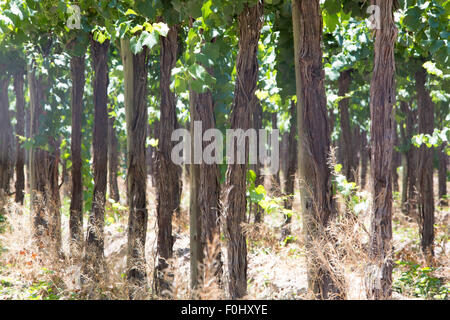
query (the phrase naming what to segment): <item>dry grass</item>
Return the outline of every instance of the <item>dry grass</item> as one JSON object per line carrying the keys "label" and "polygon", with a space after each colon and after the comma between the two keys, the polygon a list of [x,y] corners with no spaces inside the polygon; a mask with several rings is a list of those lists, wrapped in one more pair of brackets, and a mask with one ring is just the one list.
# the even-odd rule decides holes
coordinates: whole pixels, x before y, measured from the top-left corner
{"label": "dry grass", "polygon": [[[55,258],[33,249],[31,238],[31,219],[27,204],[21,207],[8,200],[7,207],[7,228],[0,236],[0,245],[4,248],[0,258],[0,299],[81,299],[80,265],[65,259]],[[250,224],[244,226],[248,241],[248,299],[308,299],[313,296],[308,290],[306,269],[307,257],[303,236],[302,220],[300,214],[293,215],[290,228],[293,241],[289,243],[281,242],[282,213],[265,216],[264,224],[257,226]],[[315,245],[317,257],[324,261],[331,262],[328,266],[332,271],[341,275],[344,280],[341,284],[349,299],[365,299],[364,268],[367,263],[366,245],[369,215],[363,214],[359,216],[345,215],[343,199],[339,199],[341,214],[327,229],[339,246],[332,245],[323,239]],[[106,215],[115,219],[105,226],[105,258],[108,271],[96,297],[100,299],[128,299],[124,274],[126,270],[127,231],[127,210],[115,210],[108,204]],[[189,233],[188,200],[189,194],[185,192],[183,196],[181,214],[173,218],[173,232],[175,237],[174,256],[170,263],[170,271],[173,275],[173,290],[172,295],[174,299],[189,299],[194,295],[189,288]],[[394,214],[394,260],[410,261],[425,266],[420,250],[417,223],[400,212],[397,199]],[[438,208],[436,215],[436,254],[434,275],[448,283],[449,279],[449,208]],[[218,250],[222,250],[222,258],[226,261],[226,244],[219,240],[210,245],[207,250],[205,286],[196,293],[199,299],[225,299],[226,277],[220,286],[211,272],[212,258]],[[149,186],[149,216],[146,249],[149,294],[141,298],[150,299],[158,298],[152,292],[153,271],[156,263],[156,212],[154,191]],[[62,227],[63,250],[68,257],[68,210],[63,204]],[[300,212],[298,185],[294,201],[294,212]],[[399,299],[414,298],[395,293],[394,298]],[[401,269],[394,271],[394,280],[398,279]],[[122,181],[121,188],[124,197],[124,186]],[[226,276],[226,263],[224,263],[224,273]],[[185,181],[184,189],[189,185]]]}

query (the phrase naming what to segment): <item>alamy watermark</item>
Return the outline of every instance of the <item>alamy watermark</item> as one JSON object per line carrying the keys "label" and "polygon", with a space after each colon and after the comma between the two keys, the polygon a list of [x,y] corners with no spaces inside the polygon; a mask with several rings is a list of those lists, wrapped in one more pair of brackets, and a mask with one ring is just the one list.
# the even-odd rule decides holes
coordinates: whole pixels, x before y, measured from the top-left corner
{"label": "alamy watermark", "polygon": [[77,5],[72,5],[68,7],[67,12],[70,15],[67,21],[66,26],[70,29],[81,29],[81,11],[79,6]]}
{"label": "alamy watermark", "polygon": [[[247,164],[254,165],[259,163],[263,169],[262,175],[272,175],[278,172],[280,163],[279,154],[279,130],[274,129],[270,133],[263,129],[258,130],[254,129],[249,129],[245,131],[241,129],[230,129],[226,130],[226,154],[224,160],[224,138],[222,132],[217,129],[209,129],[203,132],[202,121],[194,121],[193,138],[190,131],[182,128],[174,130],[171,137],[172,142],[179,142],[172,148],[171,157],[172,162],[178,165],[189,164]],[[245,156],[248,149],[248,158]]]}
{"label": "alamy watermark", "polygon": [[371,5],[367,8],[366,12],[367,14],[371,14],[370,15],[368,19],[370,23],[370,26],[368,26],[372,29],[377,29],[377,30],[381,29],[380,12],[380,7],[377,5]]}

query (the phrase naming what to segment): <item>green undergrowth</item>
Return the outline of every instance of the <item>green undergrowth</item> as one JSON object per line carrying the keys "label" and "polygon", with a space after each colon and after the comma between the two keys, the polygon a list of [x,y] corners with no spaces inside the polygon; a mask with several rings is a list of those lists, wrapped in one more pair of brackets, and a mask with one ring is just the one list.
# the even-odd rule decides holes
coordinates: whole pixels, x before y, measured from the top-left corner
{"label": "green undergrowth", "polygon": [[399,260],[395,262],[395,269],[400,272],[399,278],[394,282],[393,287],[394,291],[404,295],[422,299],[445,300],[449,299],[450,287],[450,283],[445,283],[443,279],[437,276],[438,268],[430,267],[423,267],[418,264],[411,262]]}

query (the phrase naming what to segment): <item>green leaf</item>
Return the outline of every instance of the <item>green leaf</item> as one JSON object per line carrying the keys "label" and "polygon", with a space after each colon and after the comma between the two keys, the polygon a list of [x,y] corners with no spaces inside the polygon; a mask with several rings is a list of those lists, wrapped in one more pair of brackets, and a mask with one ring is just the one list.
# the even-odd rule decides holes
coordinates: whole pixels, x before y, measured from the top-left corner
{"label": "green leaf", "polygon": [[258,194],[261,194],[266,195],[266,191],[263,185],[257,185],[259,186],[255,188],[255,192]]}
{"label": "green leaf", "polygon": [[417,31],[421,29],[422,28],[421,17],[421,13],[422,11],[417,7],[411,7],[413,8],[409,8],[406,12],[406,16],[403,21],[403,22],[408,28],[409,29],[413,31]]}
{"label": "green leaf", "polygon": [[251,189],[249,193],[251,202],[255,203],[259,203],[263,200],[265,199],[266,193],[266,192],[263,186],[261,185],[260,184],[257,188],[253,189]]}
{"label": "green leaf", "polygon": [[186,79],[180,77],[176,77],[174,83],[175,88],[177,92],[186,92],[188,89],[188,84],[186,80]]}
{"label": "green leaf", "polygon": [[126,15],[134,15],[138,16],[137,12],[133,11],[135,10],[129,9],[128,9],[125,14]]}
{"label": "green leaf", "polygon": [[159,144],[159,139],[151,138],[150,140],[147,136],[147,144],[146,142],[147,147],[150,146],[154,148],[157,148]]}
{"label": "green leaf", "polygon": [[325,24],[329,30],[330,32],[334,32],[336,28],[339,23],[339,18],[337,14],[325,14],[324,17]]}
{"label": "green leaf", "polygon": [[166,37],[169,31],[169,29],[168,25],[162,22],[158,22],[160,23],[154,23],[153,26],[155,30],[159,33],[159,35]]}
{"label": "green leaf", "polygon": [[23,13],[19,8],[16,3],[12,3],[11,6],[11,11],[14,15],[19,17],[20,21],[21,19],[22,21],[24,16]]}
{"label": "green leaf", "polygon": [[100,43],[101,44],[105,41],[107,40],[107,35],[101,31],[99,30],[95,30],[94,33],[94,40]]}
{"label": "green leaf", "polygon": [[247,172],[247,179],[250,183],[254,183],[256,179],[256,174],[253,170],[249,169]]}
{"label": "green leaf", "polygon": [[[212,0],[207,0],[203,5],[201,11],[202,9],[202,15],[204,19],[206,19],[214,12],[211,10]],[[266,4],[267,2],[267,0],[266,0]]]}
{"label": "green leaf", "polygon": [[157,11],[154,5],[148,1],[142,0],[136,0],[135,3],[136,10],[141,14],[146,17],[152,20],[156,18]]}
{"label": "green leaf", "polygon": [[129,29],[129,23],[121,23],[119,26],[119,38],[123,38]]}
{"label": "green leaf", "polygon": [[203,81],[194,79],[190,83],[191,87],[195,92],[200,93],[204,93],[208,88],[204,83]]}
{"label": "green leaf", "polygon": [[132,28],[130,32],[132,33],[130,34],[134,34],[138,32],[143,30],[143,26],[142,25],[138,25],[136,26],[133,28]]}
{"label": "green leaf", "polygon": [[207,72],[204,67],[198,64],[192,64],[188,69],[189,74],[195,79],[205,81]]}
{"label": "green leaf", "polygon": [[324,7],[330,15],[333,15],[338,13],[341,9],[341,5],[340,0],[326,0],[324,4]]}
{"label": "green leaf", "polygon": [[433,41],[430,47],[430,52],[433,54],[437,52],[438,50],[444,46],[445,46],[445,42],[442,40],[438,40],[440,39]]}
{"label": "green leaf", "polygon": [[142,51],[143,47],[142,46],[142,42],[135,36],[130,39],[130,47],[131,51],[133,54],[137,54]]}
{"label": "green leaf", "polygon": [[202,9],[203,1],[199,0],[191,0],[186,2],[185,7],[186,13],[190,16],[194,18],[197,18],[201,16],[202,14]]}
{"label": "green leaf", "polygon": [[146,31],[143,31],[139,39],[139,42],[141,42],[141,46],[147,46],[148,49],[152,49],[159,41],[159,36],[157,32],[152,32],[150,33]]}
{"label": "green leaf", "polygon": [[424,63],[423,66],[427,71],[430,74],[432,74],[439,77],[439,78],[443,78],[443,71],[437,68],[435,63],[431,61],[428,61]]}

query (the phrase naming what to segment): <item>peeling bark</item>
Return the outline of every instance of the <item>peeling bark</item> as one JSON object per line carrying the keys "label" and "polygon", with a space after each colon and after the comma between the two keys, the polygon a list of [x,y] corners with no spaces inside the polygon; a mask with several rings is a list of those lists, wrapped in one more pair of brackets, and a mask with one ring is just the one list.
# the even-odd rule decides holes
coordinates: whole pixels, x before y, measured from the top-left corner
{"label": "peeling bark", "polygon": [[[251,127],[252,123],[251,115],[257,99],[255,95],[258,75],[258,63],[257,58],[258,42],[263,21],[263,3],[259,1],[251,8],[247,3],[238,17],[240,34],[239,41],[239,50],[236,65],[236,71],[237,75],[231,117],[231,129],[241,129],[245,131]],[[247,250],[246,239],[241,224],[245,222],[247,205],[246,200],[246,180],[247,164],[230,164],[227,169],[226,182],[227,187],[225,205],[226,227],[228,258],[229,282],[229,295],[232,299],[243,298],[247,293]],[[248,160],[248,144],[246,150],[246,160]]]}
{"label": "peeling bark", "polygon": [[344,298],[345,294],[340,288],[340,283],[343,279],[327,267],[332,264],[326,253],[324,261],[318,258],[318,254],[314,251],[323,242],[333,244],[325,229],[336,212],[332,191],[331,171],[328,165],[328,157],[330,153],[330,128],[327,113],[324,80],[325,76],[322,64],[322,51],[321,47],[322,33],[322,19],[319,0],[307,1],[294,0],[292,9],[293,15],[295,62],[297,93],[298,141],[299,145],[298,160],[302,208],[306,246],[308,254],[307,269],[308,286],[318,299],[337,299]]}
{"label": "peeling bark", "polygon": [[361,188],[365,188],[367,180],[368,163],[370,159],[370,149],[368,145],[367,137],[367,133],[364,131],[361,136],[360,153],[361,151],[361,171],[360,182]]}
{"label": "peeling bark", "polygon": [[[271,190],[273,194],[277,196],[281,195],[281,187],[279,169],[276,173],[271,176],[272,185],[271,186]],[[278,123],[277,125],[278,120],[278,116],[276,112],[271,114],[272,131],[273,130],[278,130]]]}
{"label": "peeling bark", "polygon": [[[262,129],[263,124],[262,122],[263,112],[261,103],[258,101],[254,104],[253,119],[253,128],[256,130]],[[262,167],[261,163],[258,161],[252,168],[256,174],[255,183],[256,187],[264,184],[264,177],[261,173]],[[255,214],[254,223],[260,223],[263,221],[263,217],[264,211],[258,203],[254,205]],[[260,138],[258,134],[257,139],[258,147],[258,154],[261,154],[262,150],[260,150],[259,140]]]}
{"label": "peeling bark", "polygon": [[108,143],[108,179],[110,198],[117,203],[121,202],[120,201],[120,196],[118,184],[119,157],[119,148],[117,135],[114,126],[115,121],[115,117],[109,117],[108,122],[108,136],[109,140]]}
{"label": "peeling bark", "polygon": [[[287,166],[285,174],[285,188],[284,192],[285,196],[289,196],[289,198],[285,200],[284,207],[289,210],[293,210],[294,192],[295,180],[295,176],[297,169],[297,155],[298,151],[297,138],[297,119],[296,104],[292,99],[290,112],[291,116],[290,123],[290,129],[288,137]],[[291,223],[292,217],[286,215],[285,218],[283,233],[283,237],[284,237],[290,234],[289,227],[288,225]]]}
{"label": "peeling bark", "polygon": [[380,7],[381,28],[375,31],[375,55],[370,94],[371,126],[371,166],[372,196],[373,202],[371,216],[371,226],[369,248],[369,256],[370,260],[367,268],[366,281],[366,291],[368,299],[388,299],[392,293],[392,270],[393,266],[392,255],[392,157],[394,138],[394,129],[393,108],[396,96],[395,89],[395,66],[394,49],[397,36],[397,29],[394,22],[393,13],[393,0],[374,0],[372,3]]}
{"label": "peeling bark", "polygon": [[[51,237],[51,219],[49,209],[51,201],[50,178],[50,158],[49,153],[40,146],[34,146],[31,151],[30,156],[30,185],[31,201],[32,231],[34,244],[42,251],[49,247],[51,254],[53,241]],[[42,104],[45,100],[44,92],[45,88],[43,76],[36,77],[36,67],[33,61],[29,68],[28,78],[29,82],[31,122],[31,138],[35,139],[42,134],[41,130],[42,120],[44,113]]]}
{"label": "peeling bark", "polygon": [[[353,144],[352,131],[350,123],[349,106],[349,98],[346,98],[339,101],[340,119],[340,123],[342,138],[342,143],[343,151],[342,149],[343,163],[343,172],[346,177],[348,181],[355,181],[354,174],[355,169],[356,171],[356,166],[354,162],[354,150],[352,150]],[[351,80],[351,74],[352,70],[348,70],[341,72],[338,82],[339,84],[339,91],[338,93],[340,97],[347,95],[349,91]]]}
{"label": "peeling bark", "polygon": [[446,206],[448,205],[448,201],[447,196],[448,198],[447,189],[447,173],[448,157],[445,151],[445,149],[446,145],[444,144],[439,148],[438,153],[439,164],[438,173],[439,197],[441,206]]}
{"label": "peeling bark", "polygon": [[[422,250],[428,261],[434,254],[433,241],[434,243],[434,205],[433,182],[433,149],[423,145],[419,148],[418,161],[418,203],[419,225],[421,236],[421,242]],[[426,79],[426,71],[421,65],[415,76],[418,105],[419,131],[420,134],[432,134],[434,123],[434,106],[429,93],[425,87]]]}
{"label": "peeling bark", "polygon": [[[25,150],[26,175],[26,192],[30,193],[31,175],[30,161],[31,157],[31,150]],[[29,107],[25,109],[25,134],[27,139],[31,139],[31,100],[29,106]],[[27,81],[28,81],[29,84],[29,78]]]}
{"label": "peeling bark", "polygon": [[48,208],[50,216],[50,236],[54,245],[54,249],[58,256],[62,257],[61,219],[61,205],[59,183],[59,175],[60,153],[60,138],[56,139],[55,137],[49,137],[49,144],[51,148],[52,152],[49,156],[49,184],[50,196],[51,198],[48,204]]}
{"label": "peeling bark", "polygon": [[414,124],[416,121],[416,113],[412,110],[407,102],[401,100],[400,105],[402,113],[404,113],[406,117],[405,124],[405,128],[401,127],[400,133],[401,132],[403,143],[408,146],[405,155],[405,163],[406,165],[404,170],[405,174],[404,189],[402,196],[402,205],[403,209],[406,214],[411,214],[416,206],[416,186],[417,164],[417,149],[412,146],[411,142],[414,132]]}
{"label": "peeling bark", "polygon": [[399,152],[395,150],[395,147],[398,147],[400,143],[397,131],[397,122],[394,122],[393,135],[394,133],[394,144],[392,164],[392,169],[393,189],[395,191],[399,191],[399,185],[398,183],[399,177],[397,172],[397,168],[401,165],[401,156]]}
{"label": "peeling bark", "polygon": [[83,244],[83,194],[82,171],[82,126],[83,100],[85,81],[85,56],[79,57],[75,56],[71,58],[71,76],[72,80],[71,99],[72,124],[71,143],[71,152],[72,168],[71,172],[72,184],[69,225],[70,233],[70,254],[74,261],[79,260],[82,254]]}
{"label": "peeling bark", "polygon": [[174,93],[170,91],[171,77],[171,72],[175,65],[177,57],[178,47],[177,39],[178,35],[178,26],[173,26],[166,37],[160,37],[161,46],[160,61],[160,86],[161,98],[159,134],[159,149],[156,155],[156,159],[157,171],[155,177],[157,188],[157,221],[158,225],[157,246],[158,263],[155,272],[155,289],[157,293],[166,296],[171,294],[172,279],[172,275],[168,270],[169,264],[169,260],[173,255],[173,248],[174,238],[172,234],[172,221],[173,213],[177,211],[179,207],[180,191],[181,185],[180,178],[182,169],[171,161],[171,151],[174,144],[171,140],[172,133],[177,127],[176,106]]}
{"label": "peeling bark", "polygon": [[6,194],[10,194],[10,184],[13,174],[14,159],[13,158],[14,153],[13,150],[13,132],[10,115],[9,108],[8,88],[10,80],[9,75],[5,75],[4,72],[1,72],[0,87],[0,112],[1,116],[0,121],[0,187]]}
{"label": "peeling bark", "polygon": [[[192,251],[191,257],[197,257],[190,262],[198,262],[191,264],[193,271],[199,269],[200,274],[195,275],[194,271],[191,283],[193,288],[197,288],[197,284],[201,285],[206,276],[205,272],[214,275],[219,285],[221,281],[222,266],[220,244],[220,206],[219,202],[220,196],[220,172],[217,164],[208,164],[203,161],[200,165],[191,164],[191,193],[193,188],[198,189],[192,194],[197,196],[197,200],[192,203],[192,209],[191,216],[197,221],[196,228],[192,228],[194,238],[199,237],[200,242],[196,249]],[[208,89],[205,93],[197,93],[191,89],[190,97],[192,120],[202,122],[202,137],[207,130],[215,128],[214,105],[212,94]],[[209,257],[212,262],[211,266],[206,265],[207,261],[204,257]],[[203,149],[209,145],[211,141],[203,141]],[[191,130],[191,137],[194,137],[194,132]]]}
{"label": "peeling bark", "polygon": [[87,286],[89,296],[92,294],[92,290],[103,280],[106,274],[106,267],[104,257],[104,222],[107,182],[108,138],[108,122],[107,101],[108,103],[107,91],[109,79],[108,76],[108,54],[110,43],[108,39],[101,44],[93,39],[91,35],[91,42],[92,68],[94,71],[94,79],[93,83],[94,95],[94,120],[93,145],[93,164],[94,186],[92,206],[89,216],[85,246],[81,278],[83,286]]}
{"label": "peeling bark", "polygon": [[25,178],[24,170],[25,158],[25,151],[22,146],[19,136],[25,136],[25,116],[24,81],[24,73],[18,73],[14,75],[14,89],[16,97],[16,119],[17,121],[15,133],[16,135],[16,161],[15,165],[16,171],[15,194],[15,203],[23,204],[24,200]]}
{"label": "peeling bark", "polygon": [[147,81],[148,77],[147,64],[148,51],[146,47],[139,54],[131,54],[129,39],[121,39],[122,57],[124,69],[125,105],[127,128],[127,162],[128,172],[127,176],[129,207],[128,232],[127,275],[129,299],[144,298],[147,290],[147,278],[145,254],[146,237],[148,217],[146,191],[147,185],[146,144],[148,116],[147,109]]}

